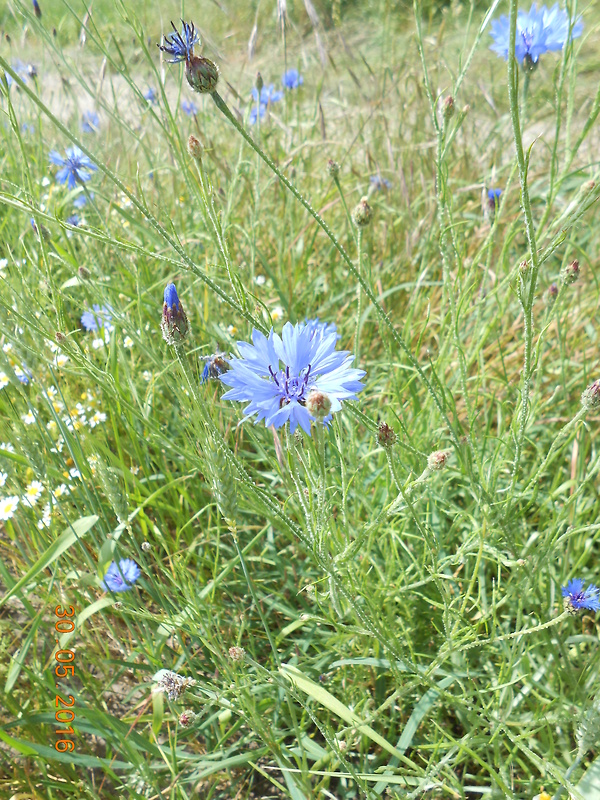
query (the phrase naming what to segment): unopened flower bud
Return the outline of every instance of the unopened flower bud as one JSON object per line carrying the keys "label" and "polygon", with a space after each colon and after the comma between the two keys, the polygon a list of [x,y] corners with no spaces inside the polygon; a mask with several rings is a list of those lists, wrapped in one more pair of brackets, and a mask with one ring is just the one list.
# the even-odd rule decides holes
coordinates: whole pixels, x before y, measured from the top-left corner
{"label": "unopened flower bud", "polygon": [[558,288],[556,283],[552,283],[548,288],[545,294],[545,301],[548,306],[552,306],[555,302],[558,295]]}
{"label": "unopened flower bud", "polygon": [[397,436],[393,429],[385,422],[381,422],[378,427],[378,436],[377,434],[378,443],[383,447],[392,447],[395,443],[397,439]]}
{"label": "unopened flower bud", "polygon": [[55,334],[55,339],[56,343],[60,345],[66,340],[66,336],[64,333],[60,331],[56,331]]}
{"label": "unopened flower bud", "polygon": [[239,662],[242,661],[245,655],[245,651],[243,647],[237,646],[233,646],[229,648],[228,654],[231,660],[235,662]]}
{"label": "unopened flower bud", "polygon": [[525,72],[533,72],[537,69],[538,65],[538,61],[534,61],[531,55],[527,53],[524,58],[522,64]]}
{"label": "unopened flower bud", "polygon": [[438,471],[444,469],[451,454],[448,450],[433,451],[429,456],[427,462],[428,469],[432,471]]}
{"label": "unopened flower bud", "polygon": [[193,135],[189,135],[187,147],[189,155],[193,158],[199,160],[201,159],[202,155],[203,148],[201,143],[197,137]]}
{"label": "unopened flower bud", "polygon": [[149,542],[145,541],[141,544],[141,549],[145,552],[147,552],[151,550],[152,549],[152,545]]}
{"label": "unopened flower bud", "polygon": [[524,276],[528,271],[529,267],[529,264],[527,260],[523,260],[519,265],[519,270],[520,274]]}
{"label": "unopened flower bud", "polygon": [[195,92],[202,93],[213,93],[216,89],[219,75],[219,71],[217,65],[208,59],[200,56],[192,56],[186,62],[185,72],[188,83]]}
{"label": "unopened flower bud", "polygon": [[185,728],[189,727],[193,723],[197,716],[197,714],[190,710],[184,710],[179,718],[179,723],[181,727]]}
{"label": "unopened flower bud", "polygon": [[333,178],[337,178],[340,172],[341,168],[339,163],[333,159],[329,159],[327,163],[327,171],[329,175]]}
{"label": "unopened flower bud", "polygon": [[161,325],[163,337],[168,344],[173,345],[180,343],[188,333],[189,327],[187,317],[177,294],[176,288],[173,283],[169,283],[165,289],[164,295],[163,314]]}
{"label": "unopened flower bud", "polygon": [[445,97],[442,104],[442,111],[443,119],[447,122],[454,116],[455,110],[454,98],[450,95]]}
{"label": "unopened flower bud", "polygon": [[306,399],[306,410],[317,420],[322,421],[330,414],[332,405],[331,400],[327,394],[318,390],[312,390],[308,395]]}
{"label": "unopened flower bud", "polygon": [[368,202],[367,197],[363,197],[358,205],[353,209],[352,216],[354,222],[357,227],[364,227],[370,224],[372,216],[372,210]]}
{"label": "unopened flower bud", "polygon": [[116,601],[113,605],[114,609],[116,610],[120,610],[123,606],[123,605],[122,601]]}
{"label": "unopened flower bud", "polygon": [[597,380],[587,387],[581,395],[581,402],[584,408],[589,409],[594,409],[600,406],[600,380]]}
{"label": "unopened flower bud", "polygon": [[85,280],[90,278],[91,274],[89,270],[84,266],[80,266],[78,269],[78,273],[79,277]]}
{"label": "unopened flower bud", "polygon": [[564,285],[570,285],[574,283],[579,279],[580,275],[580,266],[578,260],[575,259],[569,264],[561,270],[561,278]]}
{"label": "unopened flower bud", "polygon": [[255,81],[255,86],[260,97],[260,94],[264,85],[264,82],[260,72],[258,71],[257,70]]}

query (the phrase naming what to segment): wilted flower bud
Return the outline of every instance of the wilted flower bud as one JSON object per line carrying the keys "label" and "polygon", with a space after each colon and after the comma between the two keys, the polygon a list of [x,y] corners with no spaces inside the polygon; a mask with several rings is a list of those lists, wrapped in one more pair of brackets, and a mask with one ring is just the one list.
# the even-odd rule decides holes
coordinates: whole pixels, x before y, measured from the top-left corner
{"label": "wilted flower bud", "polygon": [[194,91],[201,93],[211,93],[216,90],[219,74],[218,66],[213,62],[203,57],[192,55],[186,62],[185,72],[188,83]]}
{"label": "wilted flower bud", "polygon": [[152,545],[149,542],[145,541],[141,544],[141,549],[145,552],[147,552],[151,550],[152,549]]}
{"label": "wilted flower bud", "polygon": [[79,277],[85,280],[86,279],[90,279],[91,275],[90,271],[84,266],[80,266],[78,269],[78,273]]}
{"label": "wilted flower bud", "polygon": [[120,610],[123,606],[123,605],[122,601],[117,601],[113,604],[113,608],[116,610]]}
{"label": "wilted flower bud", "polygon": [[597,380],[587,387],[582,394],[581,398],[581,402],[584,408],[589,409],[593,409],[600,406],[600,380]]}
{"label": "wilted flower bud", "polygon": [[165,692],[170,700],[177,700],[187,688],[195,685],[196,681],[191,678],[186,678],[171,670],[161,669],[155,674],[153,679],[157,683],[152,692],[156,693]]}
{"label": "wilted flower bud", "polygon": [[237,662],[242,661],[245,655],[245,651],[243,647],[237,646],[230,647],[228,652],[229,656],[232,661]]}
{"label": "wilted flower bud", "polygon": [[184,710],[179,718],[179,723],[181,727],[185,728],[189,727],[193,723],[197,716],[196,713],[190,710]]}
{"label": "wilted flower bud", "polygon": [[332,405],[331,400],[327,394],[318,390],[312,390],[308,395],[306,399],[306,408],[309,413],[318,420],[322,421],[330,414]]}
{"label": "wilted flower bud", "polygon": [[370,224],[372,215],[372,210],[368,202],[367,197],[363,197],[358,205],[353,209],[352,216],[354,222],[357,227],[364,227]]}
{"label": "wilted flower bud", "polygon": [[397,439],[397,436],[393,429],[385,422],[381,422],[378,427],[378,443],[384,447],[390,447],[394,445]]}
{"label": "wilted flower bud", "polygon": [[558,295],[558,288],[556,283],[552,283],[548,288],[545,295],[545,301],[548,306],[552,306],[555,302]]}
{"label": "wilted flower bud", "polygon": [[454,116],[455,110],[454,98],[450,95],[445,97],[442,104],[442,111],[443,119],[447,122]]}
{"label": "wilted flower bud", "polygon": [[432,471],[438,471],[443,469],[446,465],[451,453],[449,450],[441,450],[439,451],[434,451],[429,455],[427,463],[428,469]]}
{"label": "wilted flower bud", "polygon": [[564,285],[570,285],[574,283],[579,279],[580,275],[580,266],[578,260],[575,259],[569,264],[561,270],[561,278]]}
{"label": "wilted flower bud", "polygon": [[202,153],[203,148],[201,143],[197,137],[192,134],[188,139],[187,149],[190,156],[195,159],[201,159]]}
{"label": "wilted flower bud", "polygon": [[341,168],[339,163],[333,159],[329,159],[327,163],[327,171],[329,175],[333,178],[337,178],[340,172]]}
{"label": "wilted flower bud", "polygon": [[177,344],[183,340],[187,334],[189,329],[188,320],[182,305],[178,297],[175,285],[170,282],[165,289],[164,295],[163,314],[161,325],[163,337],[168,344],[173,345]]}
{"label": "wilted flower bud", "polygon": [[258,71],[257,70],[255,81],[255,86],[257,90],[259,97],[261,92],[264,85],[264,82],[260,72]]}

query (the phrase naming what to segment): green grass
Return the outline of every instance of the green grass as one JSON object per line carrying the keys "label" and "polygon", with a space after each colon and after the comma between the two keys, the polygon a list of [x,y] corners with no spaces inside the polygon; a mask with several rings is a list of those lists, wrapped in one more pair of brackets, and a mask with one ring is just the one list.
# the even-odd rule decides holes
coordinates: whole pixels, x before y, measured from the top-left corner
{"label": "green grass", "polygon": [[[488,28],[477,38],[487,8],[478,5],[417,9],[422,36],[409,7],[389,1],[317,5],[321,52],[304,6],[290,3],[284,45],[273,3],[177,6],[97,3],[80,42],[84,6],[43,1],[41,22],[25,2],[1,9],[1,66],[33,61],[39,77],[0,92],[0,259],[6,259],[0,282],[0,371],[8,377],[0,397],[0,469],[7,474],[0,496],[22,498],[0,530],[1,797],[54,798],[424,798],[532,798],[541,791],[584,800],[600,799],[598,749],[599,630],[594,614],[563,616],[560,587],[573,577],[599,582],[598,411],[581,412],[581,392],[598,377],[598,56],[598,8],[584,7],[585,34],[563,53],[544,55],[523,100],[523,74],[519,86],[529,198],[521,204],[505,63],[488,50]],[[312,437],[243,423],[242,406],[223,400],[220,382],[199,383],[206,355],[231,352],[257,328],[317,317],[337,324],[341,348],[355,351],[366,374],[364,391]],[[220,64],[219,93],[246,124],[255,72],[277,85],[285,66],[299,67],[305,81],[249,131],[333,231],[335,243],[207,97],[192,94],[178,65],[161,64],[156,42],[181,15],[199,24],[207,55]],[[56,184],[47,153],[79,141],[97,162],[79,228],[66,223],[81,192]],[[160,336],[163,289],[174,279],[192,329],[179,356]],[[73,605],[77,625],[58,644],[74,653],[75,674],[56,683],[55,607]],[[100,583],[111,560],[133,558],[143,570],[134,590],[115,596]],[[56,693],[74,698],[73,752],[57,753]],[[197,681],[177,702],[151,691],[156,671],[168,668]],[[80,327],[80,315],[94,304],[111,307],[114,329],[105,341]],[[357,253],[356,229],[347,215],[366,194],[374,213]],[[533,215],[539,272],[531,264],[523,207]],[[436,98],[454,94],[456,115],[441,127]],[[91,108],[101,116],[98,133],[81,134],[80,116]],[[579,282],[563,287],[559,274],[575,258],[582,264]],[[377,440],[381,421],[393,427],[398,441],[387,450]],[[203,144],[200,172],[186,150],[192,132]],[[490,186],[504,190],[495,216],[484,208]],[[449,451],[444,470],[427,469],[430,453]],[[22,501],[34,479],[44,486],[34,506]],[[371,174],[391,181],[387,191],[370,189]],[[338,186],[326,169],[330,157],[341,164]],[[182,98],[197,103],[196,118],[181,113]],[[255,19],[258,33],[252,62],[247,49]],[[158,90],[157,106],[142,99],[149,85]],[[187,728],[178,721],[184,709],[197,715]],[[32,373],[28,384],[18,381],[15,366]],[[547,301],[551,283],[561,286],[556,302]],[[368,291],[357,292],[358,265]]]}

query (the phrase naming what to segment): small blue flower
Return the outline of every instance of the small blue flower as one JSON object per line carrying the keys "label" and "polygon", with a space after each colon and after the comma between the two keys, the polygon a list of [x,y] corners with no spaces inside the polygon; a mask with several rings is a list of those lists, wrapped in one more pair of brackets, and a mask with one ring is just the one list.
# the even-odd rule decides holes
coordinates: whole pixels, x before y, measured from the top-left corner
{"label": "small blue flower", "polygon": [[388,179],[384,178],[378,174],[370,176],[370,183],[373,189],[377,191],[391,188],[391,183]]}
{"label": "small blue flower", "polygon": [[194,46],[200,41],[200,37],[195,31],[193,23],[187,23],[182,20],[182,30],[179,34],[172,21],[171,24],[175,33],[163,36],[163,45],[158,45],[159,49],[171,56],[171,58],[166,60],[170,63],[189,62],[194,55]]}
{"label": "small blue flower", "polygon": [[[88,194],[82,193],[77,196],[73,202],[73,206],[76,208],[81,208],[85,206],[88,201]],[[94,193],[89,191],[89,199],[93,201],[94,197]]]}
{"label": "small blue flower", "polygon": [[181,105],[182,111],[187,115],[191,117],[196,115],[198,110],[196,106],[193,102],[186,100],[182,100]]}
{"label": "small blue flower", "polygon": [[168,283],[164,291],[164,303],[168,310],[174,310],[179,311],[180,303],[175,285],[174,283]]}
{"label": "small blue flower", "polygon": [[592,584],[586,589],[584,589],[584,581],[580,579],[572,579],[567,585],[561,587],[562,596],[566,598],[566,602],[573,610],[585,609],[596,611],[600,610],[600,589]]}
{"label": "small blue flower", "polygon": [[266,105],[261,104],[257,104],[252,106],[250,113],[249,120],[250,124],[252,125],[256,124],[258,118],[262,119],[265,115],[266,111]]}
{"label": "small blue flower", "polygon": [[260,96],[256,87],[252,87],[252,95],[253,99],[263,105],[273,104],[280,101],[284,96],[282,90],[276,90],[272,83],[267,86],[265,85],[261,88]]}
{"label": "small blue flower", "polygon": [[62,157],[57,151],[53,150],[49,153],[50,161],[56,165],[63,167],[57,173],[55,177],[57,183],[63,184],[68,181],[68,189],[74,189],[78,182],[85,182],[91,179],[91,171],[97,170],[97,166],[76,146],[65,149],[65,157]]}
{"label": "small blue flower", "polygon": [[141,570],[134,560],[128,559],[121,559],[118,565],[114,560],[109,566],[104,576],[102,583],[103,588],[115,592],[122,592],[130,590],[141,575]]}
{"label": "small blue flower", "polygon": [[108,332],[112,331],[114,327],[111,323],[112,318],[111,309],[97,304],[93,304],[92,311],[87,310],[83,312],[80,321],[83,328],[87,331],[98,331],[102,326]]}
{"label": "small blue flower", "polygon": [[303,84],[303,78],[297,70],[292,68],[287,70],[282,77],[282,83],[285,88],[289,90],[292,90],[297,88]]}
{"label": "small blue flower", "polygon": [[305,319],[305,322],[298,323],[298,327],[301,329],[305,328],[308,329],[311,339],[317,336],[322,339],[323,336],[335,333],[337,339],[341,338],[339,334],[337,334],[337,327],[335,323],[328,323],[320,322],[318,317],[313,319]]}
{"label": "small blue flower", "polygon": [[209,356],[201,357],[201,360],[205,360],[205,364],[200,381],[202,384],[210,379],[216,379],[226,372],[230,369],[229,364],[222,353],[216,353]]}
{"label": "small blue flower", "polygon": [[[568,39],[580,36],[583,29],[582,21],[577,21],[570,32],[569,27],[569,19],[566,11],[560,10],[557,3],[549,10],[543,5],[538,12],[536,3],[533,3],[529,12],[519,10],[517,17],[517,26],[515,48],[515,55],[519,63],[528,62],[532,65],[537,64],[540,56],[547,52],[561,50]],[[489,49],[508,60],[509,37],[510,33],[509,26],[509,18],[503,14],[498,20],[493,20],[490,33],[495,42]]]}
{"label": "small blue flower", "polygon": [[94,110],[88,111],[83,114],[82,120],[80,125],[82,132],[89,133],[95,133],[98,131],[100,124],[100,120],[98,115]]}
{"label": "small blue flower", "polygon": [[498,201],[502,193],[502,190],[497,188],[492,188],[488,190],[488,198],[491,203],[494,204]]}
{"label": "small blue flower", "polygon": [[229,358],[230,370],[219,377],[221,381],[232,388],[223,395],[223,399],[249,403],[244,410],[247,418],[257,414],[255,423],[263,419],[266,426],[282,427],[288,420],[292,434],[298,425],[309,435],[314,418],[306,407],[307,397],[315,391],[326,395],[331,403],[330,412],[322,421],[327,425],[333,413],[341,409],[343,400],[356,399],[356,394],[365,387],[358,380],[365,375],[364,371],[349,367],[355,356],[346,351],[335,351],[337,336],[335,332],[326,333],[323,322],[320,327],[300,324],[295,326],[287,322],[280,337],[272,329],[267,337],[255,328],[252,333],[253,344],[237,342],[241,358]]}
{"label": "small blue flower", "polygon": [[23,123],[21,126],[21,132],[25,134],[29,133],[31,134],[35,133],[35,128],[33,124],[27,123]]}
{"label": "small blue flower", "polygon": [[157,95],[155,91],[152,87],[149,87],[143,96],[146,101],[152,105],[156,104],[157,100],[158,100]]}
{"label": "small blue flower", "polygon": [[[29,78],[37,78],[37,70],[34,64],[26,64],[23,62],[19,60],[12,63],[12,68],[22,80],[26,84]],[[6,80],[9,87],[14,83],[14,79],[7,73],[5,73]]]}
{"label": "small blue flower", "polygon": [[[67,225],[68,224],[77,227],[80,223],[80,219],[78,215],[77,214],[73,214],[66,218]],[[90,313],[88,312],[83,312],[86,313]]]}

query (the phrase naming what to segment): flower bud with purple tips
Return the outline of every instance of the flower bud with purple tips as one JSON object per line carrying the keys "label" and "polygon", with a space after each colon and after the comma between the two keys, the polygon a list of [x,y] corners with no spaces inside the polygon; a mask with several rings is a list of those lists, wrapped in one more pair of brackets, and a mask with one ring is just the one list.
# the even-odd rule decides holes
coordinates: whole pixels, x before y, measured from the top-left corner
{"label": "flower bud with purple tips", "polygon": [[168,344],[173,345],[179,344],[185,337],[189,330],[188,320],[182,305],[178,297],[175,285],[172,283],[168,283],[165,289],[164,295],[163,314],[161,325],[163,337]]}

